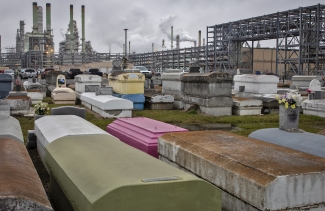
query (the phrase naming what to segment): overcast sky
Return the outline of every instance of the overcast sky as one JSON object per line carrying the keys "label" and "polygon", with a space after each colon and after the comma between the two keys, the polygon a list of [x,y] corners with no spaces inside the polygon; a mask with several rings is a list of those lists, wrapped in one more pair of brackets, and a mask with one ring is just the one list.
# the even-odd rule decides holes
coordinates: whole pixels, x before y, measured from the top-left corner
{"label": "overcast sky", "polygon": [[[214,25],[248,18],[306,6],[315,5],[325,0],[208,0],[138,0],[134,1],[128,0],[118,0],[114,1],[110,0],[54,0],[56,1],[44,0],[35,1],[27,0],[0,0],[1,4],[0,11],[0,34],[2,38],[1,48],[3,53],[6,46],[15,46],[15,39],[20,20],[25,20],[25,32],[32,32],[32,2],[37,2],[38,6],[43,6],[44,27],[45,29],[46,15],[46,3],[51,3],[52,25],[55,47],[55,52],[58,52],[58,43],[64,39],[60,32],[66,33],[68,26],[70,15],[70,4],[74,5],[74,19],[77,23],[81,38],[81,5],[85,5],[85,34],[86,40],[90,40],[95,51],[102,53],[108,53],[110,43],[112,53],[121,53],[124,40],[124,28],[128,28],[128,39],[131,43],[131,52],[135,51],[136,53],[151,52],[153,42],[156,50],[160,50],[167,49],[161,47],[163,38],[165,41],[165,45],[169,50],[170,46],[170,27],[174,26],[174,36],[179,33],[182,40],[192,40],[198,38],[198,31],[202,30],[202,38],[206,38],[206,27]],[[193,42],[186,41],[181,43],[180,48],[193,46]],[[272,42],[264,45],[275,46]]]}

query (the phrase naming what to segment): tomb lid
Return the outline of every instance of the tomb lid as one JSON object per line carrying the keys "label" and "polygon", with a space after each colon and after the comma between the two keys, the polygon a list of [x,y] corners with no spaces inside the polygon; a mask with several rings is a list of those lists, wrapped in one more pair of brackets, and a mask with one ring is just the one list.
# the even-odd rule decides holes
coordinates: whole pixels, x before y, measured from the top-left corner
{"label": "tomb lid", "polygon": [[[182,167],[206,179],[227,192],[261,210],[288,210],[296,208],[311,206],[318,203],[323,204],[325,198],[317,196],[322,195],[324,189],[323,180],[325,173],[325,159],[312,155],[247,137],[236,135],[232,133],[224,131],[197,131],[193,132],[187,132],[169,133],[165,134],[159,138],[159,155],[175,162]],[[208,166],[209,171],[206,170]]]}
{"label": "tomb lid", "polygon": [[[63,191],[69,199],[75,203],[72,204],[75,210],[81,210],[86,206],[88,210],[134,210],[135,207],[143,207],[147,210],[207,210],[212,207],[221,210],[220,204],[220,199],[221,195],[220,190],[191,174],[185,172],[169,165],[121,142],[113,136],[101,135],[84,135],[82,136],[71,136],[61,138],[50,144],[46,149],[45,162],[51,167],[53,176],[57,179],[59,184],[67,184],[62,186]],[[161,194],[165,191],[173,194]]]}
{"label": "tomb lid", "polygon": [[163,72],[161,75],[161,80],[175,80],[180,81],[182,77],[183,74],[186,74],[186,72]]}
{"label": "tomb lid", "polygon": [[228,81],[226,82],[231,82],[233,81],[232,76],[231,74],[219,72],[214,72],[210,73],[189,73],[182,75],[182,79],[180,79],[184,82],[208,83],[211,82],[223,82]]}
{"label": "tomb lid", "polygon": [[6,74],[0,74],[0,82],[12,82],[13,80],[13,79],[12,75]]}
{"label": "tomb lid", "polygon": [[119,81],[130,82],[144,82],[145,80],[145,75],[141,73],[122,73],[124,74],[120,74],[117,76],[117,80]]}
{"label": "tomb lid", "polygon": [[81,83],[84,82],[97,83],[95,82],[101,83],[102,79],[103,78],[97,75],[76,75],[74,81],[77,82]]}
{"label": "tomb lid", "polygon": [[278,77],[274,75],[259,75],[247,74],[243,74],[241,75],[235,75],[233,80],[235,81],[233,82],[241,82],[258,83],[275,83],[275,84],[279,83],[279,77]]}
{"label": "tomb lid", "polygon": [[[38,210],[49,211],[53,210],[44,190],[41,182],[24,144],[18,142],[11,138],[5,137],[0,137],[0,150],[1,160],[0,164],[1,174],[1,182],[2,184],[0,190],[0,195],[2,208],[6,210]],[[10,206],[8,208],[6,204]],[[17,207],[13,205],[17,205]],[[17,209],[13,208],[16,207]]]}
{"label": "tomb lid", "polygon": [[256,139],[266,142],[293,149],[300,151],[317,156],[325,158],[325,136],[317,134],[309,133],[308,132],[300,133],[287,132],[278,128],[269,128],[267,129],[261,129],[253,132],[248,136]]}

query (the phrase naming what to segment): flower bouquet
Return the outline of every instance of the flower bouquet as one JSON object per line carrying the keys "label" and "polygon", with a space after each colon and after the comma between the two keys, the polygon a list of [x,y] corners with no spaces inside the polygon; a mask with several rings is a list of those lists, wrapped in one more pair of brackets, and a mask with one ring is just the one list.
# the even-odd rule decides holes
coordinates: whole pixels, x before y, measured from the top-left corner
{"label": "flower bouquet", "polygon": [[282,96],[277,95],[276,98],[277,99],[279,104],[280,104],[279,109],[279,128],[285,130],[290,130],[295,129],[293,130],[298,130],[299,116],[301,103],[302,99],[300,94],[297,91],[293,92],[287,93]]}
{"label": "flower bouquet", "polygon": [[301,106],[302,99],[300,94],[297,92],[290,92],[292,93],[287,93],[282,96],[276,95],[276,99],[277,99],[279,104],[284,106],[287,110],[289,108],[295,109],[297,106]]}
{"label": "flower bouquet", "polygon": [[40,102],[36,102],[38,103],[34,105],[35,111],[35,113],[41,115],[45,115],[49,110],[48,103],[39,101]]}

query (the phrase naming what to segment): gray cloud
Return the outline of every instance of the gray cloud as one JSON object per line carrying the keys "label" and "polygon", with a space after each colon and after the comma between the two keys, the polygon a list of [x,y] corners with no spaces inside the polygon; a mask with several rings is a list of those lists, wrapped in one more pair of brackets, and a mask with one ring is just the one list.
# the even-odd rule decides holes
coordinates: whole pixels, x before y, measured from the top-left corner
{"label": "gray cloud", "polygon": [[[74,4],[74,18],[77,22],[80,33],[81,31],[81,5],[85,5],[86,11],[86,40],[90,40],[94,49],[98,52],[108,52],[111,43],[113,53],[122,52],[122,46],[124,42],[124,28],[128,28],[128,41],[131,41],[131,51],[142,52],[147,52],[151,51],[151,46],[153,42],[156,50],[162,50],[161,44],[162,40],[165,39],[165,45],[170,47],[170,26],[174,25],[174,36],[179,34],[182,40],[190,40],[197,39],[198,30],[202,30],[202,38],[206,38],[206,26],[258,16],[297,8],[300,6],[308,6],[317,4],[318,0],[311,0],[307,1],[303,0],[275,0],[271,1],[261,0],[203,0],[199,1],[195,0],[168,0],[164,1],[152,0],[139,0],[135,1],[125,0],[114,1],[104,0],[72,0],[68,1],[62,0],[51,1],[47,0],[33,0],[44,8],[46,3],[51,3],[52,11],[52,24],[55,46],[55,51],[58,51],[59,42],[63,40],[60,30],[62,28],[65,34],[69,21],[69,5]],[[25,31],[30,33],[32,25],[32,0],[11,0],[9,1],[1,0],[0,12],[1,16],[0,22],[2,41],[2,48],[15,45],[15,39],[20,20],[25,20]],[[194,44],[191,42],[183,42],[180,47],[188,47]],[[44,12],[44,24],[45,22],[45,10]]]}

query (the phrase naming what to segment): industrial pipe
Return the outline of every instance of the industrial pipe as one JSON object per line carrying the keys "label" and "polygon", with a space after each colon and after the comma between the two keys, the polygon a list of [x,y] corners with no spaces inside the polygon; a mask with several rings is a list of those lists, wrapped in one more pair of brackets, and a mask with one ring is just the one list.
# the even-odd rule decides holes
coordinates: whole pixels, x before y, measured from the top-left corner
{"label": "industrial pipe", "polygon": [[51,35],[51,5],[50,3],[46,3],[46,30],[48,35]]}

